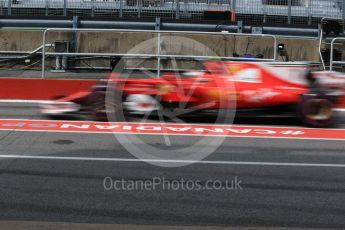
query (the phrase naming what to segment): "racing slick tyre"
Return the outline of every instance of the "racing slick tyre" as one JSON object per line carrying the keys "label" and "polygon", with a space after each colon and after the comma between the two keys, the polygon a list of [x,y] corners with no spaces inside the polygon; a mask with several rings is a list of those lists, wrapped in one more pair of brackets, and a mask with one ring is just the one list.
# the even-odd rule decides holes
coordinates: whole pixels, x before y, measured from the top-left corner
{"label": "racing slick tyre", "polygon": [[107,113],[111,113],[114,118],[115,116],[117,122],[118,121],[125,121],[124,117],[125,111],[123,111],[123,101],[120,96],[117,92],[113,92],[112,95],[115,98],[112,100],[106,100],[106,91],[97,91],[93,93],[92,99],[90,105],[89,104],[92,118],[98,121],[107,121]]}
{"label": "racing slick tyre", "polygon": [[101,121],[105,121],[106,120],[106,116],[105,99],[105,92],[103,91],[97,91],[93,93],[90,105],[89,104],[91,115],[91,116],[93,119]]}
{"label": "racing slick tyre", "polygon": [[118,91],[113,89],[115,87],[112,87],[112,89],[108,90],[105,93],[104,109],[105,112],[103,113],[105,117],[109,122],[126,122],[133,121],[133,119],[130,113],[130,112],[125,104],[126,102],[127,95],[123,94],[122,93]]}
{"label": "racing slick tyre", "polygon": [[302,123],[307,126],[312,127],[318,128],[329,127],[332,123],[334,119],[333,104],[331,99],[321,95],[303,95],[297,107],[298,116]]}

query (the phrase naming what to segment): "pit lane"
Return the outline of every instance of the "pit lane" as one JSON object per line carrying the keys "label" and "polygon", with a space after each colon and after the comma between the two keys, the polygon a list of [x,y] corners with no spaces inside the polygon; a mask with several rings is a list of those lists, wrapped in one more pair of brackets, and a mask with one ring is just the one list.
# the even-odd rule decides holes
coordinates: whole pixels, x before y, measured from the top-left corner
{"label": "pit lane", "polygon": [[[198,226],[287,227],[316,228],[344,227],[345,199],[344,179],[345,167],[344,141],[336,140],[324,140],[249,138],[228,137],[215,153],[205,159],[206,163],[176,168],[162,168],[138,161],[121,146],[112,135],[99,133],[84,133],[26,132],[3,130],[0,134],[1,153],[0,164],[2,185],[1,189],[0,206],[2,220],[110,224],[118,224]],[[214,180],[224,181],[237,177],[243,181],[243,191],[214,191],[179,190],[175,191],[159,189],[148,191],[137,190],[133,191],[106,191],[103,186],[104,177],[123,178],[130,180],[149,180],[154,177],[165,178],[173,180],[182,178],[201,181]],[[35,104],[1,103],[0,107],[1,119],[42,119]],[[279,125],[295,127],[295,123],[283,119],[276,121],[268,119],[264,125]],[[146,140],[158,145],[162,142],[160,135],[149,135]],[[184,136],[178,139],[180,145],[188,144],[195,136]],[[340,122],[337,128],[345,128]]]}

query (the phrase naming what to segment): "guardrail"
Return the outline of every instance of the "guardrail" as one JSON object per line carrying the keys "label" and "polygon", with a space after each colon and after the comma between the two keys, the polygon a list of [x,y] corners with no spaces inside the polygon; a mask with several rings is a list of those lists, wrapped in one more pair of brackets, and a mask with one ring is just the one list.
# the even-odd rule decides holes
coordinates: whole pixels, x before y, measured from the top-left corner
{"label": "guardrail", "polygon": [[[34,50],[32,51],[0,51],[0,55],[5,54],[10,54],[11,56],[0,56],[0,59],[7,59],[5,60],[11,59],[9,60],[22,59],[29,58],[33,55],[38,54],[42,54],[41,49],[42,51],[44,46],[47,48],[47,47],[49,48],[53,46],[50,44],[45,44],[43,47],[43,45],[42,45]],[[18,55],[16,56],[12,56],[13,55]]]}
{"label": "guardrail", "polygon": [[[204,32],[182,31],[163,31],[141,30],[110,29],[85,29],[63,28],[49,28],[44,31],[43,36],[42,43],[42,47],[45,47],[46,41],[47,33],[52,32],[117,32],[121,33],[125,32],[130,33],[150,33],[157,34],[157,53],[153,54],[139,54],[117,53],[66,53],[46,52],[45,48],[42,51],[42,78],[45,78],[46,64],[46,55],[55,56],[107,56],[112,57],[135,58],[157,58],[157,75],[160,76],[160,66],[161,58],[170,58],[195,60],[196,59],[210,59],[210,56],[177,55],[161,54],[161,41],[162,43],[161,35],[164,34],[200,35],[223,36],[235,36],[250,37],[269,38],[273,38],[273,58],[269,59],[250,59],[252,60],[256,60],[274,62],[277,60],[277,39],[275,35],[255,34],[227,33],[219,32]],[[234,60],[240,60],[244,58],[228,57],[216,57],[217,59]]]}
{"label": "guardrail", "polygon": [[332,60],[335,58],[333,58],[334,52],[334,43],[337,41],[343,41],[344,43],[345,39],[344,37],[338,37],[333,39],[332,39],[331,43],[330,52],[330,71],[334,70],[333,69],[333,65],[336,64],[344,64],[345,66],[345,61],[336,61]]}

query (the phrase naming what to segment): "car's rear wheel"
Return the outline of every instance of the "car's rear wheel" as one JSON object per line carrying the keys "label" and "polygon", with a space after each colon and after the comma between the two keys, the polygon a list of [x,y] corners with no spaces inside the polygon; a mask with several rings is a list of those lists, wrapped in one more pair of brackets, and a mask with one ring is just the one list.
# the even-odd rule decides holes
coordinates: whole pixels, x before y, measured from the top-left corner
{"label": "car's rear wheel", "polygon": [[332,100],[326,97],[314,95],[304,95],[301,100],[298,106],[298,115],[301,121],[306,125],[310,127],[316,127],[318,128],[329,127],[332,123],[334,119],[333,105]]}

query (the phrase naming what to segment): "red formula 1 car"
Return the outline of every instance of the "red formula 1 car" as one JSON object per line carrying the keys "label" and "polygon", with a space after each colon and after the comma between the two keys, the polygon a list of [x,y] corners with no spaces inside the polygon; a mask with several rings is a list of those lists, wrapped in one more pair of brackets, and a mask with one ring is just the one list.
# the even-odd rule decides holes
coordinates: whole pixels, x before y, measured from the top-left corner
{"label": "red formula 1 car", "polygon": [[[115,114],[120,111],[126,117],[132,114],[154,114],[160,111],[162,116],[171,118],[182,117],[186,115],[225,111],[236,111],[236,117],[244,113],[256,115],[260,113],[280,115],[289,113],[298,117],[305,125],[315,127],[327,127],[332,123],[334,116],[333,109],[339,97],[343,95],[342,89],[344,80],[333,72],[317,73],[310,72],[306,66],[267,64],[252,62],[229,62],[207,61],[203,63],[204,69],[200,71],[188,71],[180,74],[172,73],[167,73],[158,78],[122,78],[118,73],[113,73],[107,82],[103,82],[95,86],[88,92],[81,92],[41,105],[41,112],[46,115],[55,115],[80,114],[85,113],[92,114],[95,118],[104,119],[106,113]],[[116,114],[115,119],[121,119]],[[230,113],[223,113],[225,116]]]}

